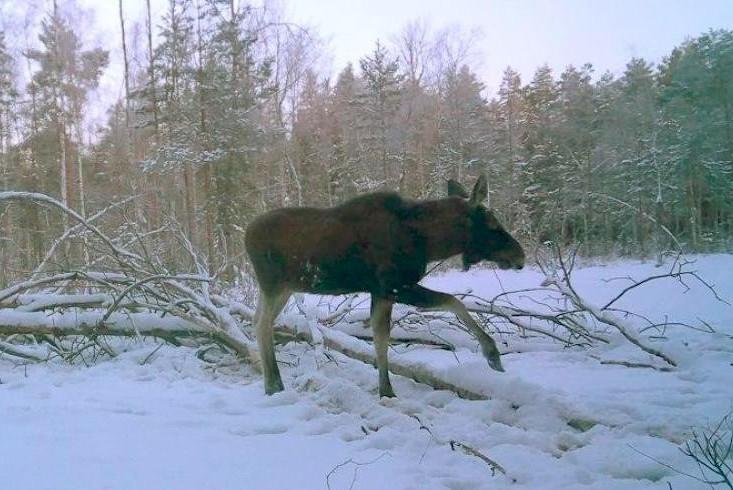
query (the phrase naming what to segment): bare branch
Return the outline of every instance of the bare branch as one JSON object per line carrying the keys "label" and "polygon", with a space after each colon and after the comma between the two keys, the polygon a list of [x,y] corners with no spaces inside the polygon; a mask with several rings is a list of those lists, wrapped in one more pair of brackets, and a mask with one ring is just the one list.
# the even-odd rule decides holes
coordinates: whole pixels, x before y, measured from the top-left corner
{"label": "bare branch", "polygon": [[418,416],[413,414],[414,415],[409,415],[416,420],[420,424],[419,429],[424,430],[430,435],[431,439],[442,445],[449,445],[452,450],[460,449],[466,454],[480,459],[486,463],[490,467],[492,476],[495,476],[496,472],[506,475],[506,470],[498,463],[481,452],[465,443],[450,439],[446,442],[437,437],[431,429],[427,425],[422,422]]}
{"label": "bare branch", "polygon": [[104,234],[95,226],[76,212],[57,200],[44,194],[29,192],[5,191],[0,193],[0,202],[5,201],[30,201],[51,206],[61,211],[66,215],[71,217],[90,231],[103,241],[115,255],[138,261],[142,260],[140,256],[117,246]]}
{"label": "bare branch", "polygon": [[[56,240],[54,242],[39,265],[35,269],[31,275],[31,279],[35,277],[42,272],[48,263],[48,262],[54,255],[58,247],[68,239],[86,227],[82,222],[78,224],[69,228]],[[121,207],[138,198],[139,196],[135,195],[118,202],[109,205],[90,217],[86,219],[87,223],[92,223],[105,215],[112,210]]]}

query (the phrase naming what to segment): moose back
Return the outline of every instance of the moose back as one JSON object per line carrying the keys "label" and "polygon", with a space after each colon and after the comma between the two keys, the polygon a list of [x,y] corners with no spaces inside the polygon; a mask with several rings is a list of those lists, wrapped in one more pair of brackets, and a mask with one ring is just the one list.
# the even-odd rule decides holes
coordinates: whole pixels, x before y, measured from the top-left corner
{"label": "moose back", "polygon": [[470,196],[457,181],[448,181],[448,198],[428,201],[410,201],[390,192],[379,192],[362,195],[333,208],[283,208],[266,213],[253,221],[246,231],[246,247],[254,269],[260,292],[255,318],[256,330],[267,394],[284,390],[276,360],[273,342],[273,323],[293,292],[303,292],[333,295],[360,292],[371,293],[371,314],[370,319],[376,351],[380,396],[395,396],[389,380],[387,355],[392,307],[394,303],[403,303],[424,309],[449,311],[455,314],[478,340],[489,366],[503,372],[499,352],[493,339],[479,326],[460,301],[451,295],[431,290],[417,284],[425,274],[429,262],[461,254],[464,270],[483,260],[495,262],[501,268],[522,269],[525,259],[524,250],[482,203],[487,198],[488,186],[484,175],[477,180]]}

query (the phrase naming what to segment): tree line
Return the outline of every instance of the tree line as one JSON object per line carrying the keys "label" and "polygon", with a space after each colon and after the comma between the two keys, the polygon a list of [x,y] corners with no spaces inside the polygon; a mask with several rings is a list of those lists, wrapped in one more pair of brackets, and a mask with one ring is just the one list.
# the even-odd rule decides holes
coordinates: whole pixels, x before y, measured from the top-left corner
{"label": "tree line", "polygon": [[[207,259],[209,268],[231,274],[244,265],[243,232],[251,218],[266,209],[293,205],[330,206],[368,190],[391,189],[419,199],[442,196],[447,178],[471,182],[480,172],[489,175],[490,203],[510,229],[528,243],[581,244],[583,253],[649,255],[673,246],[692,251],[729,250],[733,226],[733,31],[710,31],[676,46],[658,65],[633,57],[622,74],[598,73],[591,65],[569,66],[558,74],[544,64],[528,80],[506,67],[498,93],[490,97],[471,65],[474,34],[458,29],[432,29],[424,22],[413,22],[331,79],[314,68],[326,50],[315,30],[293,24],[268,3],[255,5],[233,0],[169,0],[161,17],[153,18],[148,0],[144,18],[130,22],[119,1],[119,34],[124,90],[121,98],[110,103],[106,122],[93,130],[88,127],[89,98],[109,64],[109,52],[82,42],[73,4],[56,2],[42,17],[38,31],[21,49],[10,49],[6,33],[0,31],[0,189],[46,192],[86,217],[130,196],[136,197],[115,211],[115,224],[138,236],[157,236],[157,248],[149,253],[170,265],[181,260],[181,235]],[[0,286],[42,261],[53,240],[72,224],[48,211],[31,205],[0,206]],[[59,258],[60,269],[89,258],[71,243]]]}

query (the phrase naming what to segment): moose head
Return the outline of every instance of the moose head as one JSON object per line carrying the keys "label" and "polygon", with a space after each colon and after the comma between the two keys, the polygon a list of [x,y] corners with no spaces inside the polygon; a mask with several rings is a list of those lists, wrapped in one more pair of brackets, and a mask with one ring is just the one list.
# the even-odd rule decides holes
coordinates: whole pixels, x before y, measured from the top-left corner
{"label": "moose head", "polygon": [[482,204],[488,196],[488,184],[486,176],[482,174],[477,181],[470,195],[461,184],[453,180],[448,180],[448,196],[465,199],[467,204],[468,236],[462,255],[463,269],[467,270],[473,265],[484,260],[494,262],[502,269],[522,269],[525,263],[525,255],[521,246],[504,228],[494,214]]}

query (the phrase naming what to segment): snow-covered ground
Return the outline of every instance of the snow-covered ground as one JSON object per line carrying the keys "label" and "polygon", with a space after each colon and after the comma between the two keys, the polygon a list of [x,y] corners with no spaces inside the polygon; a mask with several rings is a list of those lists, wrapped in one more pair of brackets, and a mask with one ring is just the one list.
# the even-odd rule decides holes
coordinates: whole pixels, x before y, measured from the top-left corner
{"label": "snow-covered ground", "polygon": [[[671,326],[663,338],[652,342],[679,360],[679,368],[671,372],[600,364],[599,360],[651,361],[623,342],[585,353],[542,342],[524,344],[499,334],[500,347],[522,351],[504,355],[505,374],[490,371],[468,342],[454,354],[436,349],[396,346],[389,356],[427,361],[448,378],[490,392],[489,401],[468,401],[397,376],[392,377],[398,399],[377,399],[375,370],[371,366],[302,344],[290,344],[278,350],[287,391],[271,397],[264,396],[261,377],[242,366],[210,365],[197,359],[192,348],[157,347],[148,341],[134,344],[116,358],[87,367],[56,362],[20,367],[0,358],[0,487],[11,489],[287,489],[294,488],[369,489],[471,489],[475,488],[552,489],[667,489],[708,488],[661,465],[639,452],[696,475],[699,470],[677,450],[692,428],[714,422],[733,409],[733,308],[715,300],[705,288],[691,281],[687,292],[672,280],[641,288],[622,305],[649,317],[694,322],[700,318],[710,323],[718,333],[706,334]],[[543,278],[536,271],[504,272],[482,269],[431,276],[425,284],[437,289],[491,296],[499,291],[537,286]],[[601,279],[629,275],[639,278],[661,272],[651,264],[627,261],[581,268],[575,273],[576,287],[597,304],[614,296],[626,284]],[[694,267],[727,299],[733,299],[733,255],[699,256]],[[507,475],[493,474],[486,461],[449,445],[452,440],[468,445],[503,466]]]}

